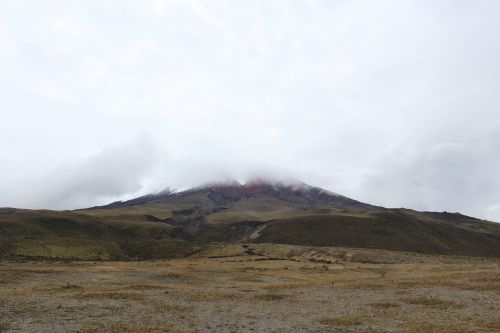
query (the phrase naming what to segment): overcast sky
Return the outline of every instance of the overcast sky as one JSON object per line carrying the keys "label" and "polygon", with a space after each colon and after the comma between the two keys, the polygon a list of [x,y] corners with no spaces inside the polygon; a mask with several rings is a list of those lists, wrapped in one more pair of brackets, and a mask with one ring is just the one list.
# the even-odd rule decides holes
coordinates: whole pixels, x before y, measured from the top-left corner
{"label": "overcast sky", "polygon": [[373,204],[423,210],[456,211],[500,222],[500,1],[424,1],[289,1],[123,0],[41,1],[1,0],[0,11],[0,206],[39,208],[75,208],[99,204],[171,187],[183,188],[226,177],[241,180],[258,175],[297,179]]}

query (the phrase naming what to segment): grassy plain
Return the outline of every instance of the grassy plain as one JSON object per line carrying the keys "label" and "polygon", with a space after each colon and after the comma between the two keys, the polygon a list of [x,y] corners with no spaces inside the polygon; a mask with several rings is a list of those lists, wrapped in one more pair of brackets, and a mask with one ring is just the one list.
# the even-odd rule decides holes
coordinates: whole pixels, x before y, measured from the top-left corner
{"label": "grassy plain", "polygon": [[434,256],[386,251],[340,248],[320,248],[266,244],[214,244],[188,258],[151,261],[48,261],[4,262],[0,263],[0,332],[441,332],[500,332],[500,259]]}

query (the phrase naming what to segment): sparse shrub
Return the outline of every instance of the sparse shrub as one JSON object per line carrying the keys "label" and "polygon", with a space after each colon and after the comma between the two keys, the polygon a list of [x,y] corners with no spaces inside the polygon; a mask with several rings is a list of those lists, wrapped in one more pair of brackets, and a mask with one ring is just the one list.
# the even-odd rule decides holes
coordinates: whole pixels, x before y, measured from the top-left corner
{"label": "sparse shrub", "polygon": [[487,328],[491,330],[498,331],[500,332],[500,318],[499,320],[493,321],[487,324]]}
{"label": "sparse shrub", "polygon": [[7,332],[11,327],[11,326],[10,322],[9,322],[5,320],[0,320],[0,332]]}
{"label": "sparse shrub", "polygon": [[133,293],[111,292],[94,292],[90,293],[82,293],[74,295],[75,298],[82,299],[104,299],[125,300],[141,301],[145,298],[143,294]]}
{"label": "sparse shrub", "polygon": [[155,311],[158,313],[182,313],[187,312],[192,309],[192,307],[187,305],[181,304],[169,304],[161,303],[159,304],[154,304]]}
{"label": "sparse shrub", "polygon": [[179,279],[184,277],[184,275],[178,273],[170,272],[165,275],[169,278]]}
{"label": "sparse shrub", "polygon": [[278,294],[266,293],[268,294],[260,294],[255,296],[255,298],[259,300],[270,301],[280,300],[284,298],[286,296]]}
{"label": "sparse shrub", "polygon": [[400,307],[400,304],[391,302],[386,302],[380,301],[382,302],[377,302],[370,304],[374,307],[379,308],[391,308]]}
{"label": "sparse shrub", "polygon": [[430,297],[418,297],[414,298],[409,298],[404,300],[406,303],[416,305],[420,305],[435,308],[450,308],[448,307],[460,308],[464,307],[464,305],[453,301],[443,300],[438,298]]}
{"label": "sparse shrub", "polygon": [[170,324],[164,323],[150,323],[146,320],[139,321],[127,320],[121,321],[113,321],[97,322],[93,322],[81,328],[80,332],[85,333],[97,333],[104,332],[111,333],[134,332],[166,332],[187,333],[188,331],[180,329],[177,329]]}
{"label": "sparse shrub", "polygon": [[283,284],[279,284],[267,285],[260,287],[263,289],[271,290],[288,289],[297,289],[306,287],[308,285],[301,283],[285,283]]}
{"label": "sparse shrub", "polygon": [[446,318],[446,320],[429,320],[429,317],[417,316],[419,317],[408,318],[409,320],[405,321],[405,332],[410,333],[472,333],[478,331],[472,326],[468,325],[460,320],[459,318],[453,317]]}
{"label": "sparse shrub", "polygon": [[83,287],[76,285],[70,284],[70,282],[66,282],[68,283],[62,287],[62,289],[69,290],[83,290]]}
{"label": "sparse shrub", "polygon": [[239,295],[235,293],[215,292],[196,292],[198,293],[193,293],[189,295],[189,300],[199,302],[211,302],[225,300],[230,300],[235,299],[239,297]]}
{"label": "sparse shrub", "polygon": [[383,284],[368,282],[356,282],[358,283],[354,283],[347,285],[347,288],[352,289],[372,290],[378,290],[387,288],[387,286]]}
{"label": "sparse shrub", "polygon": [[336,317],[324,317],[319,320],[320,324],[331,326],[354,326],[361,325],[363,322],[360,316],[338,316]]}

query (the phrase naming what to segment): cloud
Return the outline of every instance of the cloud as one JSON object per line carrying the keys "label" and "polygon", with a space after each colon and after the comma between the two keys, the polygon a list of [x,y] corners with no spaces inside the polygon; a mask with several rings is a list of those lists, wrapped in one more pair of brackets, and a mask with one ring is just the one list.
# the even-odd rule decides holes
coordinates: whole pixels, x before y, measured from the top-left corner
{"label": "cloud", "polygon": [[434,143],[420,149],[406,151],[401,147],[387,154],[377,167],[373,168],[371,174],[367,175],[360,191],[364,199],[370,202],[396,207],[410,207],[423,210],[443,210],[466,213],[483,218],[498,218],[498,189],[500,185],[500,175],[495,171],[498,166],[498,142],[500,142],[500,132],[493,128],[488,131],[483,131],[464,136],[460,141]]}
{"label": "cloud", "polygon": [[165,155],[160,156],[158,148],[152,140],[145,135],[130,143],[118,146],[109,147],[96,154],[83,158],[67,161],[49,172],[36,177],[19,180],[8,189],[2,193],[1,201],[18,207],[35,208],[49,208],[56,209],[79,208],[135,193],[142,189],[142,183],[151,173],[154,167]]}

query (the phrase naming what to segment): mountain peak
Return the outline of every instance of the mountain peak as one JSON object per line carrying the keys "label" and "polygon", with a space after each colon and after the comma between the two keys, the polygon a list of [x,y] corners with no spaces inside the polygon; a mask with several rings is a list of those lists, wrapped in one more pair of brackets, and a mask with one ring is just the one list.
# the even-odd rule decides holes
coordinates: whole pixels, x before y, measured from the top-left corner
{"label": "mountain peak", "polygon": [[375,207],[318,187],[312,186],[297,180],[274,180],[262,178],[253,178],[243,184],[233,179],[212,182],[183,191],[173,191],[168,188],[162,191],[126,201],[119,201],[105,206],[93,207],[91,209],[106,208],[114,208],[136,206],[146,204],[174,203],[181,199],[185,204],[191,202],[194,206],[199,206],[201,202],[211,202],[210,207],[221,207],[231,203],[241,202],[251,200],[276,204],[297,209],[311,208],[312,207],[362,209],[374,209]]}

